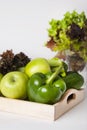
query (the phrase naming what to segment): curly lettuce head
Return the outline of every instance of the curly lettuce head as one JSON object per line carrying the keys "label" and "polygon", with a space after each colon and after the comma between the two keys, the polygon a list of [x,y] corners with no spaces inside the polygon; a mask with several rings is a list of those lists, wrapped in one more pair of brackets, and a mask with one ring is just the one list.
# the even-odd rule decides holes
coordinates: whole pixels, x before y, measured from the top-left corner
{"label": "curly lettuce head", "polygon": [[[87,19],[85,13],[85,12],[78,13],[74,10],[75,11],[69,12],[69,11],[65,13],[63,18],[60,20],[53,19],[49,22],[50,26],[50,28],[48,30],[48,35],[50,38],[52,42],[53,40],[52,44],[54,41],[55,45],[54,48],[52,45],[52,51],[59,51],[70,50],[72,49],[73,51],[77,51],[81,54],[79,55],[83,55],[84,52],[84,59],[87,59],[86,56],[87,58]],[[48,42],[47,41],[46,46],[48,46]],[[49,43],[50,45],[50,41],[49,39]],[[82,51],[81,49],[82,47]]]}

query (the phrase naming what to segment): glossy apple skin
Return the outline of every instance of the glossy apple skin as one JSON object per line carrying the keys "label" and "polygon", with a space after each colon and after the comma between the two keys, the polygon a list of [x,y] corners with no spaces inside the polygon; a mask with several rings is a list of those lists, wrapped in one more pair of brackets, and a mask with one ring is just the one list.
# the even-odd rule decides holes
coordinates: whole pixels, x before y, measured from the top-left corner
{"label": "glossy apple skin", "polygon": [[25,66],[25,72],[30,78],[31,76],[31,75],[37,72],[41,72],[41,73],[45,74],[49,72],[51,72],[51,70],[50,66],[48,62],[45,58],[36,58],[32,60]]}
{"label": "glossy apple skin", "polygon": [[[0,83],[2,79],[3,78],[3,74],[1,72],[0,75]],[[0,94],[1,96],[1,92],[0,90]]]}
{"label": "glossy apple skin", "polygon": [[6,96],[4,97],[19,99],[24,99],[27,95],[27,89],[28,77],[25,73],[21,72],[15,71],[14,72],[10,72],[8,73],[4,76],[3,77],[0,84],[0,88],[2,95]]}

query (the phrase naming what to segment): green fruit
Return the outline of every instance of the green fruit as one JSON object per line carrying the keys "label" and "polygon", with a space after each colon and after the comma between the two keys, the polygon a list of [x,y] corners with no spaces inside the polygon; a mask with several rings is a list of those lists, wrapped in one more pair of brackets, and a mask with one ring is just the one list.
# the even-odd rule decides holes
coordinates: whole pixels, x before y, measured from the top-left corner
{"label": "green fruit", "polygon": [[4,76],[3,77],[0,84],[1,93],[5,96],[9,98],[13,98],[24,99],[27,95],[27,87],[28,79],[27,75],[22,72],[14,71],[15,72],[10,72],[8,73]]}
{"label": "green fruit", "polygon": [[[0,73],[0,83],[3,77],[3,74],[2,73]],[[0,92],[0,95],[1,95],[1,92]],[[1,90],[0,91],[1,91]]]}
{"label": "green fruit", "polygon": [[45,58],[36,58],[32,60],[25,66],[25,72],[30,78],[31,76],[31,75],[37,72],[41,72],[41,73],[45,74],[49,72],[51,72],[51,70],[50,66],[48,62]]}
{"label": "green fruit", "polygon": [[60,88],[60,89],[62,92],[62,94],[64,94],[66,90],[66,84],[63,79],[59,79],[53,83],[54,86]]}
{"label": "green fruit", "polygon": [[68,89],[72,88],[76,89],[80,89],[84,83],[84,79],[82,75],[81,75],[77,72],[71,72],[73,71],[67,73],[67,75],[62,79],[65,81],[67,88]]}

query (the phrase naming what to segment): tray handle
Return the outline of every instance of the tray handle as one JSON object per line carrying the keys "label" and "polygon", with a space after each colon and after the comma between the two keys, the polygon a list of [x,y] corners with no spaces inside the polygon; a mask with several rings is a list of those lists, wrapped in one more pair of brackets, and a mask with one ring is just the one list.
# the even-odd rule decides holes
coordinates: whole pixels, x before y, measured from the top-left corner
{"label": "tray handle", "polygon": [[71,104],[73,102],[77,101],[82,98],[84,97],[84,90],[83,89],[79,90],[74,89],[70,89],[68,90],[67,90],[61,99],[60,102],[63,102],[67,105]]}

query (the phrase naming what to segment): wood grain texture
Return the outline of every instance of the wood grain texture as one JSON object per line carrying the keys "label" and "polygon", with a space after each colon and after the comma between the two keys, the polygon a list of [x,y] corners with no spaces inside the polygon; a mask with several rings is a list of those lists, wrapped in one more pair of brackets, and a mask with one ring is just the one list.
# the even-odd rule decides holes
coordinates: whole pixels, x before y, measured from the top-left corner
{"label": "wood grain texture", "polygon": [[83,101],[83,100],[85,96],[84,92],[85,92],[83,88],[83,90],[69,89],[69,91],[68,89],[62,98],[61,101],[57,103],[54,105],[55,109],[55,113],[54,120],[58,119],[59,117],[72,108],[78,104],[82,101]]}
{"label": "wood grain texture", "polygon": [[70,89],[68,90],[67,90],[59,102],[53,105],[50,105],[38,103],[28,101],[13,99],[2,97],[0,97],[0,111],[4,111],[12,113],[20,114],[23,115],[30,116],[38,118],[42,118],[48,120],[48,119],[51,120],[56,120],[66,112],[82,101],[84,98],[84,89],[80,90]]}

